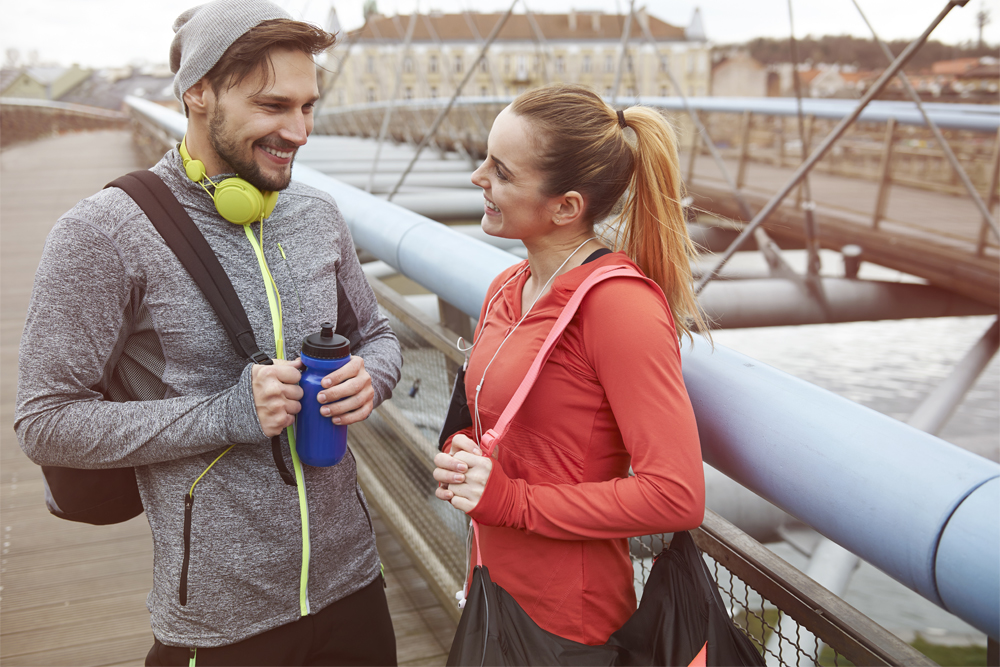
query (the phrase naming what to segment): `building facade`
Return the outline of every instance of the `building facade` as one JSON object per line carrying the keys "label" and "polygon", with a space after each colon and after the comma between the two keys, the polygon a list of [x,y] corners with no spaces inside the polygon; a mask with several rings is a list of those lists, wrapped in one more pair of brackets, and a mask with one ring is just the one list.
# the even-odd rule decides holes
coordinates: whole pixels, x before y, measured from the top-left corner
{"label": "building facade", "polygon": [[[503,14],[458,14],[435,13],[413,16],[372,16],[363,28],[349,34],[341,42],[351,44],[349,53],[335,48],[327,65],[333,72],[343,69],[324,103],[329,107],[394,100],[449,98],[471,68],[475,69],[462,92],[463,97],[509,97],[549,82],[581,83],[610,98],[615,92],[621,101],[642,97],[675,95],[667,68],[689,97],[710,94],[710,52],[699,20],[689,40],[688,31],[641,11],[632,19],[624,55],[620,46],[627,16],[576,11],[565,14],[512,14],[481,61],[476,61],[483,44]],[[412,35],[408,46],[405,39],[412,23]]]}
{"label": "building facade", "polygon": [[92,76],[93,71],[89,69],[84,69],[75,64],[68,68],[57,66],[41,66],[24,68],[10,75],[4,77],[3,86],[0,90],[0,96],[12,98],[52,100],[59,100]]}
{"label": "building facade", "polygon": [[752,57],[746,51],[735,50],[716,61],[712,67],[711,96],[736,97],[764,97],[768,95],[768,73],[766,67]]}

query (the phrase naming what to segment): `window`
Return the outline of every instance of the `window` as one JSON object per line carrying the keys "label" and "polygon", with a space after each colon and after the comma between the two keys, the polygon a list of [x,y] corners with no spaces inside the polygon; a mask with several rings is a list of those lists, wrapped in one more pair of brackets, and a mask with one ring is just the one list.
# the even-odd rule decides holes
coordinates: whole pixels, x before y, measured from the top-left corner
{"label": "window", "polygon": [[584,55],[583,59],[582,70],[585,73],[591,73],[591,57],[588,53],[588,55]]}
{"label": "window", "polygon": [[404,72],[409,73],[413,73],[413,61],[412,57],[407,56],[404,60],[403,64],[403,68]]}
{"label": "window", "polygon": [[665,72],[669,71],[670,64],[668,55],[661,55],[659,61],[659,68],[661,72]]}
{"label": "window", "polygon": [[604,68],[605,72],[614,72],[614,66],[613,57],[610,55],[605,56],[605,61]]}
{"label": "window", "polygon": [[480,89],[480,97],[487,97],[488,95],[488,91],[486,87],[482,86]]}
{"label": "window", "polygon": [[437,87],[431,85],[430,90],[430,98],[432,99],[436,99],[437,97]]}
{"label": "window", "polygon": [[461,55],[456,55],[454,61],[454,71],[457,73],[461,73],[463,70],[463,61]]}
{"label": "window", "polygon": [[438,60],[436,55],[430,55],[428,62],[428,71],[431,73],[436,73],[438,70]]}
{"label": "window", "polygon": [[370,102],[375,102],[376,100],[376,92],[374,88],[368,88],[367,93],[367,101]]}
{"label": "window", "polygon": [[510,56],[505,56],[504,59],[504,72],[505,74],[509,74],[511,67],[511,60]]}
{"label": "window", "polygon": [[479,63],[480,71],[485,73],[489,71],[489,63],[488,59],[484,55],[484,57],[480,59]]}
{"label": "window", "polygon": [[413,91],[412,87],[408,86],[405,88],[404,95],[404,99],[409,100],[413,98]]}
{"label": "window", "polygon": [[374,57],[369,55],[366,61],[366,72],[370,74],[375,72],[375,62]]}
{"label": "window", "polygon": [[565,72],[565,60],[563,56],[557,56],[556,59],[555,66],[556,72],[561,74]]}

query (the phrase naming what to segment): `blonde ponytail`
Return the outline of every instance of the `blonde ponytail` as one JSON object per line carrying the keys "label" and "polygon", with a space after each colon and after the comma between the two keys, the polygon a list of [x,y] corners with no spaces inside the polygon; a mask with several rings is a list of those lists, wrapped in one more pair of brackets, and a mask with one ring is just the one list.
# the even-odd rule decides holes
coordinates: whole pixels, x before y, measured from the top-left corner
{"label": "blonde ponytail", "polygon": [[678,334],[691,336],[692,329],[707,332],[708,328],[691,287],[691,262],[698,254],[688,234],[682,203],[682,186],[674,131],[656,110],[644,107],[632,107],[620,113],[627,127],[635,133],[634,166],[622,213],[613,225],[615,232],[615,249],[624,251],[663,291],[671,308]]}

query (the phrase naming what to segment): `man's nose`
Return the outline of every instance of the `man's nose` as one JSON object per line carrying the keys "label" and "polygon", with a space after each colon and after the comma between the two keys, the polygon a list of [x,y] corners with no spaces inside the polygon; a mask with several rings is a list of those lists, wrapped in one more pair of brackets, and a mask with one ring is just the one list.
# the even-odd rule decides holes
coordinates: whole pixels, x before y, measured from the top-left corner
{"label": "man's nose", "polygon": [[312,123],[311,118],[307,118],[307,115],[301,111],[293,111],[286,118],[281,129],[280,135],[282,139],[298,146],[301,146],[305,144],[312,129]]}

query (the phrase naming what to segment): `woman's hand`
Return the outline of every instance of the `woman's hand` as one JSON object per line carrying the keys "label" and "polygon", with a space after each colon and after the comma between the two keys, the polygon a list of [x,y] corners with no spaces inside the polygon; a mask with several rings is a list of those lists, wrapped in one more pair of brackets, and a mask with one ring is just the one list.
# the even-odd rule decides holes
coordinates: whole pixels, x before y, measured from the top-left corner
{"label": "woman's hand", "polygon": [[477,506],[483,494],[492,469],[492,461],[488,457],[484,457],[479,447],[467,436],[458,434],[451,441],[451,454],[439,453],[433,458],[436,468],[433,475],[439,486],[435,493],[438,498],[448,501],[459,510],[469,513]]}

